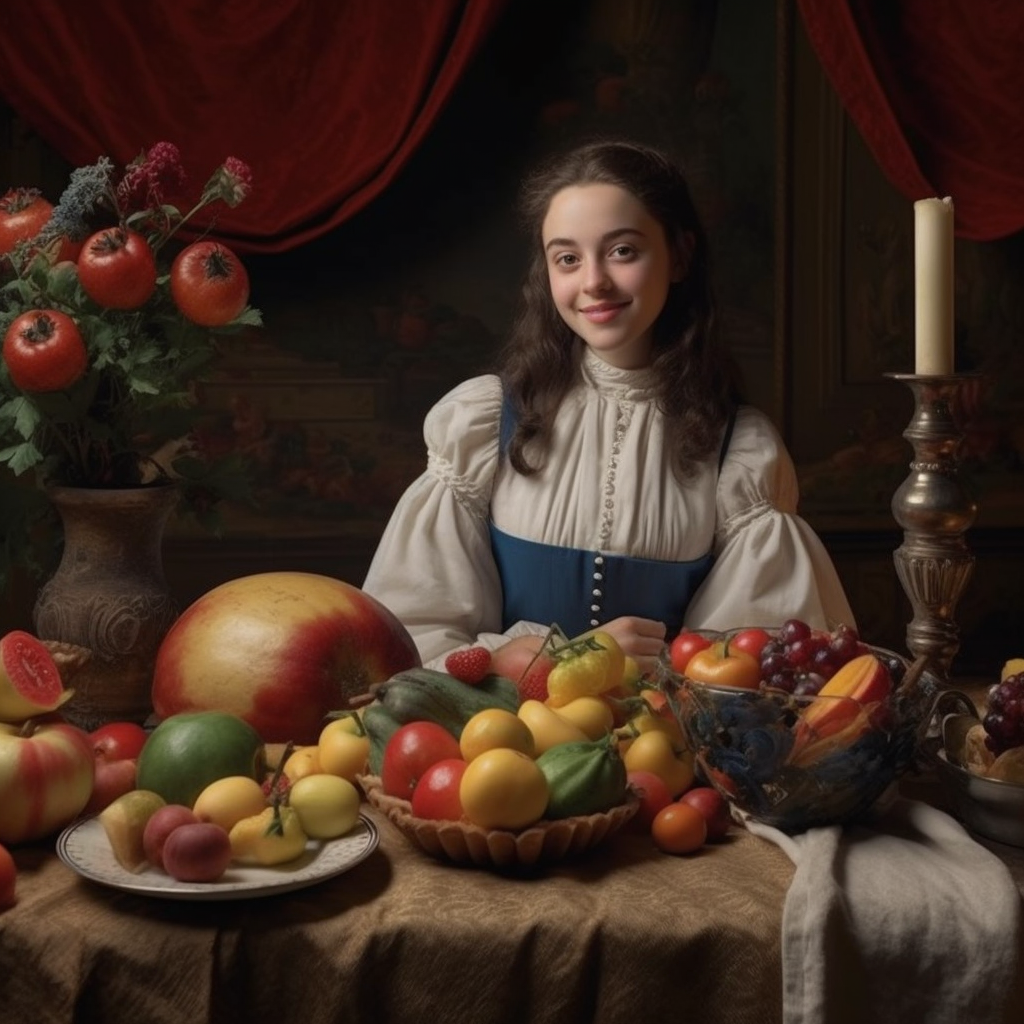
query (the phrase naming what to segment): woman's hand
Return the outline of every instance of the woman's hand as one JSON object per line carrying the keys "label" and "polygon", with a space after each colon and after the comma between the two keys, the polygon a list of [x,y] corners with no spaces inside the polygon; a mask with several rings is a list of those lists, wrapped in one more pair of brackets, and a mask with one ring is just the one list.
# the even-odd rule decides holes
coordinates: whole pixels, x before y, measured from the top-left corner
{"label": "woman's hand", "polygon": [[665,644],[666,632],[666,625],[659,621],[633,616],[623,616],[595,628],[609,634],[618,642],[624,653],[636,661],[642,674],[653,672]]}

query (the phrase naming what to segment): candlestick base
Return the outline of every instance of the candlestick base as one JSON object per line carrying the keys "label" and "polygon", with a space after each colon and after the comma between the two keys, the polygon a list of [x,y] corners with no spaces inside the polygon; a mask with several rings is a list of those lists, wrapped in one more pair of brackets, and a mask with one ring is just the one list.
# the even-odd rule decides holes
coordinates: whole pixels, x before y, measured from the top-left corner
{"label": "candlestick base", "polygon": [[935,673],[946,683],[960,643],[955,611],[975,566],[964,535],[973,523],[978,508],[959,478],[959,450],[964,437],[952,414],[951,402],[962,384],[977,374],[930,375],[887,373],[887,377],[904,382],[912,391],[915,403],[913,416],[903,435],[912,445],[914,453],[909,475],[894,494],[891,507],[895,520],[904,530],[904,543],[893,553],[897,576],[911,603],[914,616],[907,629],[907,647],[914,657],[927,656]]}

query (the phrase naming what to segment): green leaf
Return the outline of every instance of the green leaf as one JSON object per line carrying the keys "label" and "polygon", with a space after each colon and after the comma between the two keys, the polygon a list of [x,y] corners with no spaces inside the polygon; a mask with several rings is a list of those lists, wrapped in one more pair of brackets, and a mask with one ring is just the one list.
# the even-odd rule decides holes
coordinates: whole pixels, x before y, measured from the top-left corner
{"label": "green leaf", "polygon": [[14,474],[18,475],[42,462],[43,457],[41,453],[29,440],[19,445],[0,450],[0,462],[5,462]]}
{"label": "green leaf", "polygon": [[28,439],[32,437],[41,422],[41,417],[38,410],[32,402],[23,396],[10,404],[15,405],[14,427],[21,437]]}

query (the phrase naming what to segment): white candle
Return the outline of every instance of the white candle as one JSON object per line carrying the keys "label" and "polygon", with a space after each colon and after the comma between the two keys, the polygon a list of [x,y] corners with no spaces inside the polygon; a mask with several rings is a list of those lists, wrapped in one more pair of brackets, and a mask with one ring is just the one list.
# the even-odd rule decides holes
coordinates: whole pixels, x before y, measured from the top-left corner
{"label": "white candle", "polygon": [[943,199],[931,198],[916,201],[914,205],[915,221],[915,373],[922,375],[951,374],[954,369],[953,339],[954,317],[953,232],[954,210],[952,200],[948,197]]}

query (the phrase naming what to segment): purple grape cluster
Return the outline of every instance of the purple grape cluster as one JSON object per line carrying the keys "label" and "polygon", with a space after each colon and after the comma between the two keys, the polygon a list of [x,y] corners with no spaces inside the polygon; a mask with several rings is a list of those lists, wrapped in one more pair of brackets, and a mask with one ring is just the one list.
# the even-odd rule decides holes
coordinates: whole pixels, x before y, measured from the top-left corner
{"label": "purple grape cluster", "polygon": [[786,621],[761,651],[762,685],[800,696],[814,696],[843,665],[868,650],[853,627],[841,624],[829,632],[812,629],[807,623],[797,619],[791,619]]}
{"label": "purple grape cluster", "polygon": [[987,699],[987,711],[982,722],[986,735],[985,742],[991,752],[997,756],[1012,747],[1024,746],[1024,673],[1018,673],[1010,676],[990,688]]}

